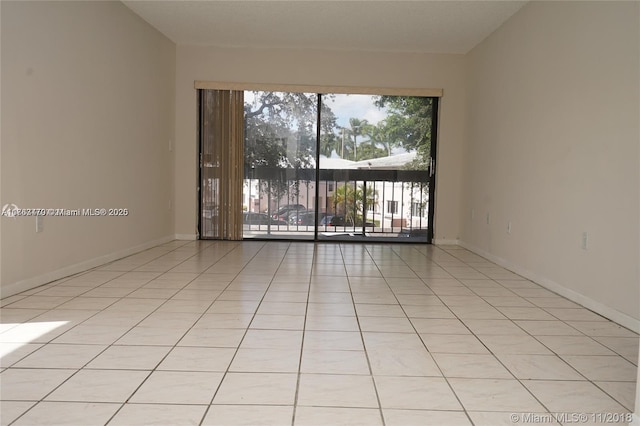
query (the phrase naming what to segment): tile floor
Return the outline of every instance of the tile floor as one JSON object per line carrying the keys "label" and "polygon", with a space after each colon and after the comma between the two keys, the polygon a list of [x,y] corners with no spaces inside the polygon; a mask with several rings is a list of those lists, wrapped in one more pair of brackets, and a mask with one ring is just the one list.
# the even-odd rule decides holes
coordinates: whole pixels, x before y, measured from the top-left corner
{"label": "tile floor", "polygon": [[2,300],[0,339],[1,425],[136,425],[141,424],[184,425],[484,425],[512,424],[509,413],[628,412],[633,410],[638,352],[638,335],[459,247],[379,244],[320,244],[277,242],[194,242],[174,241],[95,269]]}

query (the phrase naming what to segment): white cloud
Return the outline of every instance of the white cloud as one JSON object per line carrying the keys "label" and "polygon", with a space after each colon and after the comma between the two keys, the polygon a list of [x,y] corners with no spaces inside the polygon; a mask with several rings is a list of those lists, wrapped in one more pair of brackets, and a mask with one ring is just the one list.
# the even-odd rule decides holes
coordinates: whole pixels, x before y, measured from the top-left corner
{"label": "white cloud", "polygon": [[[338,125],[344,127],[349,127],[349,118],[366,119],[369,123],[374,125],[387,117],[388,113],[385,109],[380,109],[374,105],[375,96],[371,95],[358,95],[336,94],[331,97],[327,96],[323,96],[323,102],[330,107],[333,112],[336,116]],[[246,103],[253,103],[255,99],[253,92],[245,91],[244,99]]]}
{"label": "white cloud", "polygon": [[333,111],[337,118],[338,125],[348,127],[350,118],[366,119],[371,124],[376,124],[387,116],[386,110],[377,108],[374,103],[375,96],[369,95],[352,95],[340,94],[334,96],[332,99],[328,97],[323,97],[323,100],[326,104]]}

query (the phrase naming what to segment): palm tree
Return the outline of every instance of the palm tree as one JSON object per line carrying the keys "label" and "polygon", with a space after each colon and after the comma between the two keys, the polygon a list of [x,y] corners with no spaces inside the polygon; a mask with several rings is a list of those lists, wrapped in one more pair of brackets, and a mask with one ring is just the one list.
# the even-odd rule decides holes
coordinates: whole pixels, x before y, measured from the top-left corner
{"label": "palm tree", "polygon": [[350,132],[353,137],[354,157],[354,161],[358,161],[357,150],[357,136],[366,134],[365,132],[368,125],[369,125],[367,119],[350,118],[349,121],[350,128]]}
{"label": "palm tree", "polygon": [[325,156],[330,159],[334,150],[339,153],[340,148],[340,144],[338,139],[333,132],[327,132],[321,134],[320,145],[320,154]]}
{"label": "palm tree", "polygon": [[394,138],[390,135],[386,126],[386,122],[383,121],[374,126],[370,125],[366,128],[367,132],[372,148],[375,147],[381,146],[385,149],[387,156],[391,156],[392,149],[398,145],[393,139]]}
{"label": "palm tree", "polygon": [[366,191],[363,183],[358,186],[354,183],[345,183],[337,188],[334,197],[334,201],[336,213],[343,215],[346,223],[357,224],[357,218],[361,223],[364,216],[365,201],[367,206],[377,204],[377,191],[372,187],[366,187]]}

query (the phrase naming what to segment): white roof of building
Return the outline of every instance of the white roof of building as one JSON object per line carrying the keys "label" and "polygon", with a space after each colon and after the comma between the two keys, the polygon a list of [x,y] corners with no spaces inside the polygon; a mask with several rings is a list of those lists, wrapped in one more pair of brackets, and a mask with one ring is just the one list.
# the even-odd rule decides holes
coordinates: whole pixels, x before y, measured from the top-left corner
{"label": "white roof of building", "polygon": [[321,155],[321,169],[394,169],[399,168],[414,160],[417,156],[417,152],[414,152],[398,154],[389,156],[366,160],[362,160],[357,162],[340,158],[328,158]]}
{"label": "white roof of building", "polygon": [[354,163],[354,168],[363,169],[398,169],[414,160],[417,156],[417,151],[378,158],[359,161]]}
{"label": "white roof of building", "polygon": [[325,169],[356,169],[356,162],[340,158],[329,158],[321,156],[320,163],[320,168]]}
{"label": "white roof of building", "polygon": [[[340,158],[330,158],[321,156],[320,163],[321,169],[398,169],[414,160],[417,156],[417,152],[413,152],[405,153],[389,156],[366,160],[357,161],[357,162]],[[313,160],[312,164],[316,164]]]}

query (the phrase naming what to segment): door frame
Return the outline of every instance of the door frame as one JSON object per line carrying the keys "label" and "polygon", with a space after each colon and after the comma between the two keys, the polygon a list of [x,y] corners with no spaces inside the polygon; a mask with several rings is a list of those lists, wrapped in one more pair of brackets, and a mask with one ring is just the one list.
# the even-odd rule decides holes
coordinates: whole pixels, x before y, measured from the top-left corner
{"label": "door frame", "polygon": [[[284,91],[309,92],[314,92],[318,95],[317,100],[316,146],[315,193],[314,209],[317,213],[319,209],[320,174],[321,108],[323,94],[369,94],[373,95],[388,94],[392,96],[409,96],[428,97],[432,99],[432,104],[429,176],[428,182],[428,210],[426,244],[432,244],[434,239],[437,162],[437,151],[439,116],[439,103],[443,93],[442,89],[407,89],[334,87],[320,86],[231,83],[223,83],[195,81],[195,87],[197,91],[197,134],[198,144],[197,161],[198,167],[197,180],[197,225],[198,239],[202,239],[202,147],[202,133],[201,128],[203,120],[202,95],[203,89],[232,90]],[[313,239],[303,240],[282,238],[281,241],[327,241],[319,238],[319,225],[315,223]],[[405,243],[426,243],[422,241],[408,241]],[[262,240],[258,236],[255,240]]]}
{"label": "door frame", "polygon": [[430,160],[429,171],[430,176],[429,183],[429,193],[427,225],[427,244],[433,244],[434,235],[436,186],[437,156],[438,128],[439,124],[439,104],[440,98],[434,97],[433,99],[431,124],[432,122],[431,133]]}

